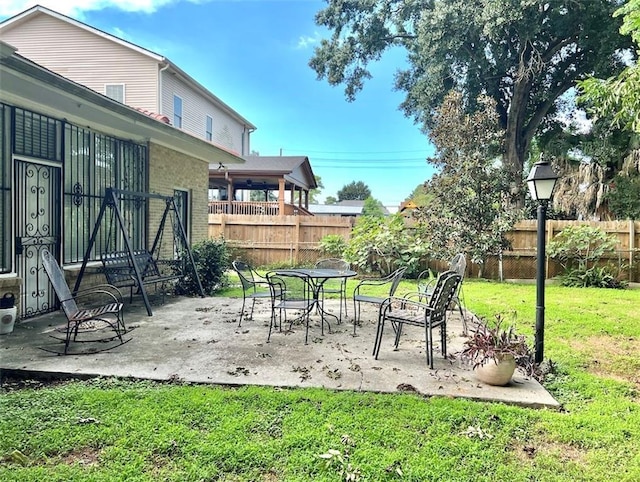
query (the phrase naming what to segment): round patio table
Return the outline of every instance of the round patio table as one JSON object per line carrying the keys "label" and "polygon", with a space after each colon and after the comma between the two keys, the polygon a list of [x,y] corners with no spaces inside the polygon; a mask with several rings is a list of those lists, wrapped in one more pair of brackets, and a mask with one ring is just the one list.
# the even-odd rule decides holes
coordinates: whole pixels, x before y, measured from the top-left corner
{"label": "round patio table", "polygon": [[[288,273],[293,273],[309,278],[313,296],[313,301],[316,308],[320,313],[322,319],[322,323],[326,322],[325,316],[330,316],[336,319],[336,323],[340,323],[340,319],[335,315],[325,310],[322,304],[319,300],[319,296],[323,285],[328,279],[335,279],[355,277],[358,272],[351,270],[344,270],[320,268],[294,268],[290,269],[285,269],[275,270],[276,275],[285,275]],[[330,331],[330,325],[327,320],[327,324]]]}

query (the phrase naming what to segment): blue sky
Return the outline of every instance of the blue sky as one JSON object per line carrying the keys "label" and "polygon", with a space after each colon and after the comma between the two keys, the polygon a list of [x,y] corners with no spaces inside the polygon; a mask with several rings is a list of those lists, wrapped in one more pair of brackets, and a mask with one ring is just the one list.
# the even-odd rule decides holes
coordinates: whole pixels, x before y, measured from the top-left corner
{"label": "blue sky", "polygon": [[425,160],[433,151],[425,134],[397,109],[404,96],[392,89],[394,72],[406,62],[402,51],[390,52],[372,67],[373,79],[367,83],[355,102],[346,102],[342,87],[331,87],[325,80],[319,81],[308,63],[319,40],[330,35],[314,23],[314,16],[326,3],[318,0],[43,0],[37,2],[3,0],[0,4],[0,18],[4,19],[38,3],[156,52],[170,59],[258,128],[252,135],[252,149],[264,155],[308,155],[315,174],[320,176],[325,187],[319,198],[335,196],[340,188],[353,181],[362,181],[369,186],[374,197],[389,206],[398,205],[421,183],[430,177],[433,171]]}

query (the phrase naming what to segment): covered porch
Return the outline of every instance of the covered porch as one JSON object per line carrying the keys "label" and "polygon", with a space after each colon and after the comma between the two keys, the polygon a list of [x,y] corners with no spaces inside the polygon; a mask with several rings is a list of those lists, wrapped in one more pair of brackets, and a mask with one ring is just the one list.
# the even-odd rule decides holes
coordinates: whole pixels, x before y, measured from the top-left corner
{"label": "covered porch", "polygon": [[245,163],[227,166],[223,164],[209,164],[209,214],[262,215],[314,215],[309,211],[310,191],[317,188],[317,184],[308,157],[304,156],[244,156]]}

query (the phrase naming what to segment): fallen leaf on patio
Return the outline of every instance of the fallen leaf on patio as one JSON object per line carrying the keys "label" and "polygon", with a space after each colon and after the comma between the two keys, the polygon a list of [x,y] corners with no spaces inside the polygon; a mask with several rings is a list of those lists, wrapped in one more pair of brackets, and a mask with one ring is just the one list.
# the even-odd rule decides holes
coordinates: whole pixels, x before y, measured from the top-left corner
{"label": "fallen leaf on patio", "polygon": [[340,371],[336,368],[337,369],[330,370],[326,372],[326,376],[329,378],[336,380],[341,378],[342,375]]}
{"label": "fallen leaf on patio", "polygon": [[228,374],[234,376],[238,376],[243,375],[248,376],[249,374],[249,370],[243,367],[238,367],[233,371],[227,371]]}
{"label": "fallen leaf on patio", "polygon": [[311,378],[310,372],[308,368],[304,367],[296,367],[294,366],[292,370],[294,372],[301,373],[300,377],[301,381],[305,381]]}
{"label": "fallen leaf on patio", "polygon": [[413,386],[409,384],[403,383],[400,384],[395,388],[399,391],[408,392],[412,392],[419,393],[419,391]]}

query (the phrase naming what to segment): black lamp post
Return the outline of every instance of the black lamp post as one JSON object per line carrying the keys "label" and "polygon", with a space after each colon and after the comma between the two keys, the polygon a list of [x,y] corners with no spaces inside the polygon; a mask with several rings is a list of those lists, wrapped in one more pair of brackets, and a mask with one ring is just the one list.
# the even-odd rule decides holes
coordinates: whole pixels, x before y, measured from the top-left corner
{"label": "black lamp post", "polygon": [[535,362],[540,364],[543,360],[544,342],[544,320],[545,302],[544,298],[545,282],[546,275],[545,270],[545,234],[546,212],[548,203],[551,198],[558,177],[548,162],[541,159],[533,165],[528,177],[527,182],[531,196],[534,201],[538,201],[537,218],[537,279],[536,304],[535,349]]}

